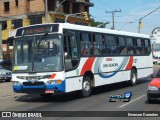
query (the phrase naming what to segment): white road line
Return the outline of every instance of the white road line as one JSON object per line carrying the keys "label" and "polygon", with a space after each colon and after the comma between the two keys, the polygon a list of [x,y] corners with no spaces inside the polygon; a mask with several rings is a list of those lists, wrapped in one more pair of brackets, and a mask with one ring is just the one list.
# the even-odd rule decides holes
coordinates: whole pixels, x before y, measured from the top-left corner
{"label": "white road line", "polygon": [[118,107],[121,108],[135,101],[140,99],[146,95],[143,95],[127,103],[120,106]]}

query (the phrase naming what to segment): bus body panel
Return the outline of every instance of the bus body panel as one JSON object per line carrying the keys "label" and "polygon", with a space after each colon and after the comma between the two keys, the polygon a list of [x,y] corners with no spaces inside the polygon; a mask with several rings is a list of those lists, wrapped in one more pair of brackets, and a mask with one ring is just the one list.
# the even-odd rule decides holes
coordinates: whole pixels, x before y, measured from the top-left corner
{"label": "bus body panel", "polygon": [[[27,94],[28,93],[32,93],[32,89],[33,90],[33,94],[35,89],[40,89],[42,90],[38,93],[44,93],[46,89],[47,90],[54,90],[58,92],[64,92],[66,91],[64,72],[53,72],[55,73],[50,72],[48,73],[41,73],[33,74],[23,73],[19,74],[13,73],[12,76],[12,81],[18,81],[21,83],[17,85],[13,85],[13,88],[14,92],[20,92],[24,93],[28,90]],[[51,81],[53,80],[60,80],[63,82],[60,84],[49,84],[46,82]],[[47,75],[51,76],[50,77],[43,79],[40,78]],[[42,82],[42,84],[37,85],[40,82]],[[34,83],[35,85],[33,85]]]}
{"label": "bus body panel", "polygon": [[[90,60],[87,60],[90,58],[81,58],[79,66],[77,69],[66,73],[66,77],[72,77],[67,79],[71,82],[70,83],[69,91],[79,90],[82,89],[81,87],[83,79],[84,74],[88,71],[91,71],[93,72],[94,76],[94,80],[93,85],[94,87],[104,85],[109,84],[130,80],[130,78],[132,67],[135,67],[137,70],[137,78],[142,78],[150,75],[151,73],[152,75],[152,65],[150,59],[148,59],[144,56],[135,56],[132,60],[128,59],[131,57],[97,57],[95,58],[93,63],[91,65],[90,62]],[[126,66],[128,65],[131,60],[132,64],[130,68]],[[101,70],[102,68],[102,72],[98,71],[100,66]],[[75,88],[76,85],[75,81],[77,81],[77,87]],[[111,67],[106,68],[107,66],[111,65]],[[118,63],[118,65],[119,66],[115,67],[117,64],[115,63]],[[123,68],[120,68],[120,64],[121,66]],[[83,71],[84,69],[85,68],[86,71]],[[82,77],[78,77],[81,75],[82,75]],[[89,69],[90,68],[93,68],[91,70]],[[148,56],[148,58],[150,57],[152,56]],[[90,64],[90,67],[87,65],[89,65]],[[114,61],[111,60],[115,59],[114,60]],[[88,66],[89,68],[88,69],[87,68]],[[74,80],[74,82],[71,81]],[[87,66],[85,66],[86,64]],[[78,73],[79,71],[79,75]],[[67,84],[66,86],[68,86]],[[71,87],[72,86],[74,87]]]}
{"label": "bus body panel", "polygon": [[[12,80],[20,82],[20,85],[13,85],[13,90],[16,92],[27,92],[24,90],[30,90],[30,94],[31,93],[35,90],[40,91],[37,93],[44,93],[46,89],[47,90],[56,90],[59,92],[70,92],[78,90],[82,90],[82,85],[84,77],[85,76],[87,72],[91,72],[93,75],[93,87],[109,84],[125,81],[130,80],[131,74],[131,69],[135,69],[137,73],[137,78],[141,78],[146,77],[153,73],[152,54],[146,56],[144,55],[138,55],[134,56],[130,55],[126,56],[121,55],[107,56],[98,56],[94,55],[89,57],[85,56],[79,55],[79,63],[74,69],[66,70],[68,71],[54,72],[46,72],[33,74],[25,73],[13,73],[12,76]],[[65,23],[61,23],[63,24],[59,24],[59,29],[56,33],[57,34],[63,34],[64,29],[87,32],[96,33],[108,34],[115,35],[128,36],[132,37],[150,39],[148,35],[134,33],[121,31],[105,29],[92,27],[76,25]],[[32,82],[34,83],[38,81],[39,82],[44,82],[44,84],[42,85],[24,85],[24,82]],[[37,80],[33,77],[38,76],[44,76],[46,75],[50,75],[50,78],[41,79]],[[61,80],[61,84],[47,84],[48,81],[52,81],[53,80]],[[33,82],[32,79],[21,79],[21,77],[29,77],[33,78]],[[50,34],[54,34],[54,33],[50,33]]]}
{"label": "bus body panel", "polygon": [[66,79],[65,81],[66,85],[65,83],[66,87],[66,92],[70,92],[80,90],[82,89],[82,85],[83,77],[81,76],[79,77],[71,77]]}

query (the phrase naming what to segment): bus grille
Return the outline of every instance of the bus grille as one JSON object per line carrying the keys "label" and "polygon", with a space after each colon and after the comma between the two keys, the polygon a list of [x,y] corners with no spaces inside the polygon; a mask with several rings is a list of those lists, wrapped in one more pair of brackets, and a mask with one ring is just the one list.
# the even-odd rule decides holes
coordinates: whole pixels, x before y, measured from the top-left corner
{"label": "bus grille", "polygon": [[23,82],[23,85],[28,86],[39,86],[44,85],[44,82],[33,82],[35,83],[29,82]]}
{"label": "bus grille", "polygon": [[44,75],[42,76],[17,76],[18,79],[22,79],[27,80],[36,79],[37,80],[49,78],[51,75]]}

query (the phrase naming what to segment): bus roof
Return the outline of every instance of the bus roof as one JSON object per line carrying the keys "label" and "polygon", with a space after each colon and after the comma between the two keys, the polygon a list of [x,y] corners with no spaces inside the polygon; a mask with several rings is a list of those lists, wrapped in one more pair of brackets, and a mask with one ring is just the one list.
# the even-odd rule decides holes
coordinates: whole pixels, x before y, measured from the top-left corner
{"label": "bus roof", "polygon": [[145,34],[136,33],[132,32],[122,31],[115,30],[103,28],[99,28],[95,27],[87,26],[78,25],[66,23],[59,23],[62,28],[71,29],[77,30],[88,31],[93,32],[106,33],[120,35],[130,36],[137,37],[150,38],[150,36]]}
{"label": "bus roof", "polygon": [[137,33],[124,31],[115,30],[104,28],[100,28],[88,26],[79,25],[75,24],[65,23],[47,23],[43,24],[37,24],[24,27],[21,27],[16,30],[23,28],[25,28],[33,26],[48,25],[52,25],[57,24],[55,25],[59,24],[59,32],[62,32],[63,29],[68,29],[75,30],[86,31],[90,32],[105,33],[112,34],[121,35],[128,36],[139,37],[146,38],[150,38],[150,37],[149,35]]}

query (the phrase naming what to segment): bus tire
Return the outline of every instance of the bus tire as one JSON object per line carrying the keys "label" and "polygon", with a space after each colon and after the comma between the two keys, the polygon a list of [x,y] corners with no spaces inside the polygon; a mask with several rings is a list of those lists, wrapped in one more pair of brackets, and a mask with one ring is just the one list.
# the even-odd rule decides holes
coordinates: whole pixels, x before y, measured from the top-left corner
{"label": "bus tire", "polygon": [[131,86],[135,86],[137,81],[137,74],[135,70],[133,69],[131,70],[130,81],[129,82]]}
{"label": "bus tire", "polygon": [[4,81],[9,82],[11,81],[11,79],[7,79]]}
{"label": "bus tire", "polygon": [[87,76],[84,76],[83,82],[82,85],[82,89],[81,93],[82,97],[87,97],[91,95],[92,87],[91,82],[91,78]]}

